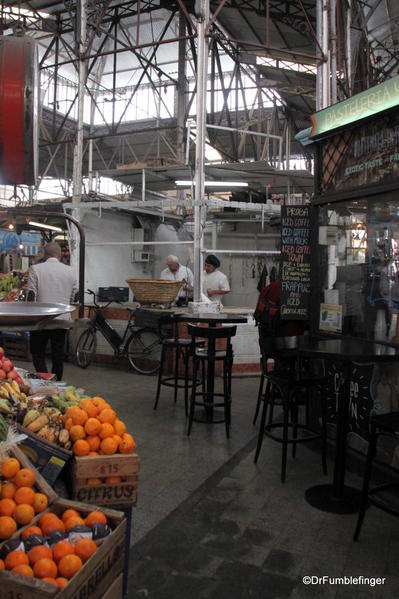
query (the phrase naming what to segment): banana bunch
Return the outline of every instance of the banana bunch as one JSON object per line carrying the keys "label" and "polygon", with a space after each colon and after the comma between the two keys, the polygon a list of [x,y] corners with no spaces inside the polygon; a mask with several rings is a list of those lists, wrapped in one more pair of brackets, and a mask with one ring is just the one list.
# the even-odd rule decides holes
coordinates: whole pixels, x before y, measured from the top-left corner
{"label": "banana bunch", "polygon": [[0,412],[8,416],[12,416],[17,417],[20,412],[26,410],[28,406],[26,394],[22,392],[17,381],[13,380],[14,381],[3,381],[0,387]]}
{"label": "banana bunch", "polygon": [[22,403],[27,403],[27,395],[21,391],[19,384],[15,379],[11,381],[3,381],[0,387],[0,397],[5,399],[14,401],[18,401]]}
{"label": "banana bunch", "polygon": [[69,402],[69,408],[70,406],[71,405],[78,404],[81,399],[81,395],[77,392],[76,388],[72,386],[68,386],[64,391],[64,392],[60,394],[61,399],[66,400],[64,401]]}

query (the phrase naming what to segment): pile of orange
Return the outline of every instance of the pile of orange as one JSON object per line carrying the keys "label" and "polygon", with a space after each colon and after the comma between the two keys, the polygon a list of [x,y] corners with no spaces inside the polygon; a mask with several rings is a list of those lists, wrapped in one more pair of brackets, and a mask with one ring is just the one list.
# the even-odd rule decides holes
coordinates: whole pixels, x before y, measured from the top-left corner
{"label": "pile of orange", "polygon": [[[51,584],[57,585],[61,589],[65,587],[73,576],[81,569],[83,565],[97,550],[97,545],[93,540],[84,538],[73,544],[67,539],[59,541],[51,547],[44,545],[36,545],[26,553],[25,551],[20,549],[12,551],[7,555],[4,561],[0,559],[0,569],[6,569],[18,574],[38,578]],[[67,531],[80,523],[90,527],[98,523],[107,524],[106,515],[99,511],[92,511],[84,518],[77,510],[68,508],[64,511],[60,517],[54,513],[47,512],[41,516],[37,525],[26,527],[21,536],[22,542],[34,534],[43,536],[54,530]]]}
{"label": "pile of orange", "polygon": [[48,500],[45,494],[38,492],[33,488],[35,481],[35,471],[26,468],[22,468],[19,462],[16,458],[12,457],[2,461],[1,466],[1,474],[3,478],[0,489],[0,540],[8,539],[14,534],[17,529],[18,525],[25,525],[32,521],[35,515],[45,510],[48,505]]}
{"label": "pile of orange", "polygon": [[64,418],[64,425],[69,432],[74,454],[78,456],[103,455],[112,455],[118,453],[126,454],[135,452],[136,444],[132,436],[126,432],[126,425],[119,419],[110,405],[101,397],[95,397],[91,399],[87,398],[81,400],[78,406],[71,406],[66,412]]}

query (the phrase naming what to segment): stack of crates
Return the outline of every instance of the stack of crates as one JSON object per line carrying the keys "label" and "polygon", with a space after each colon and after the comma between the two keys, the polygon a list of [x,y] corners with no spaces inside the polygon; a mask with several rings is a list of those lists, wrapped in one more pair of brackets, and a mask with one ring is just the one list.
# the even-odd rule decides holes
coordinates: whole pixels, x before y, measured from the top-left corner
{"label": "stack of crates", "polygon": [[31,356],[29,346],[29,332],[16,332],[6,331],[1,333],[1,344],[7,357],[13,359],[31,360]]}

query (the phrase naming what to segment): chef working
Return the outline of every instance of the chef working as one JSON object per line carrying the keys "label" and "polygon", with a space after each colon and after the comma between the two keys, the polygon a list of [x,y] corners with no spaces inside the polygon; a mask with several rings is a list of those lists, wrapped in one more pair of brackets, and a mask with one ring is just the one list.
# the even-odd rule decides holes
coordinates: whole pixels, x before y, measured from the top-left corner
{"label": "chef working", "polygon": [[175,300],[176,305],[182,305],[191,297],[193,289],[193,273],[189,268],[180,264],[179,258],[175,255],[169,255],[166,260],[167,268],[161,271],[160,278],[162,280],[179,281],[183,281],[185,282],[180,288]]}
{"label": "chef working", "polygon": [[211,254],[206,257],[204,267],[205,271],[203,275],[203,293],[213,302],[220,302],[223,296],[230,292],[230,286],[226,275],[219,270],[220,262],[218,258],[215,255]]}

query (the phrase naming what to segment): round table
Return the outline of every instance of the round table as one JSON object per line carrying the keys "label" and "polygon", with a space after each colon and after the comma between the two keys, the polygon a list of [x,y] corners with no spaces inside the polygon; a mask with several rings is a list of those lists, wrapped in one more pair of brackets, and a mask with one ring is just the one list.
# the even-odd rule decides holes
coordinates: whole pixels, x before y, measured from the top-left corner
{"label": "round table", "polygon": [[360,491],[345,485],[346,447],[350,401],[351,363],[356,362],[364,363],[371,362],[394,362],[399,361],[399,351],[392,347],[369,341],[363,341],[351,338],[350,339],[309,340],[303,342],[298,349],[298,356],[316,359],[331,359],[343,362],[343,391],[338,398],[337,413],[337,426],[335,446],[334,479],[332,484],[318,485],[307,490],[304,497],[312,506],[324,511],[340,514],[345,514],[357,512],[359,508]]}

